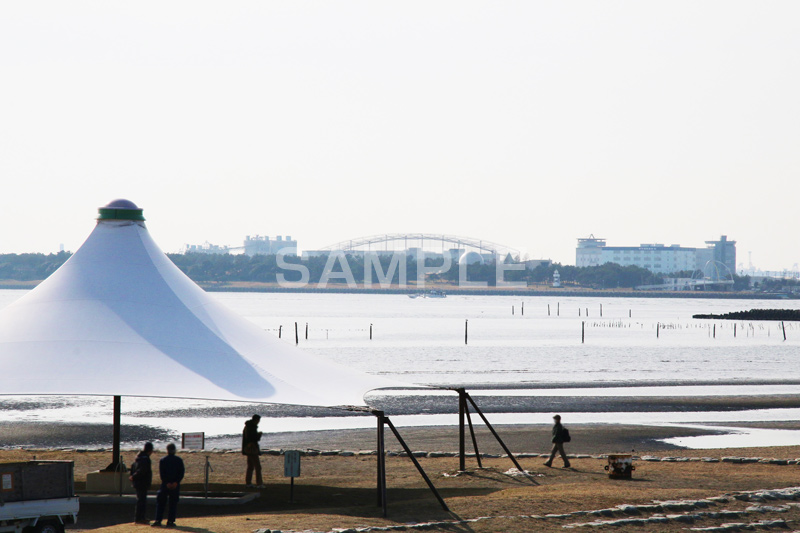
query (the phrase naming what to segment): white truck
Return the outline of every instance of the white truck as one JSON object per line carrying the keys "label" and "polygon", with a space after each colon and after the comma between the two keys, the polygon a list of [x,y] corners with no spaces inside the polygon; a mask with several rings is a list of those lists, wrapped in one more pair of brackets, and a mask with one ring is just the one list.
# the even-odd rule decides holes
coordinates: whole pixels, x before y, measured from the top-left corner
{"label": "white truck", "polygon": [[12,532],[17,533],[63,533],[65,524],[76,523],[79,509],[79,500],[74,491],[73,461],[29,461],[28,462],[0,463],[0,533]]}

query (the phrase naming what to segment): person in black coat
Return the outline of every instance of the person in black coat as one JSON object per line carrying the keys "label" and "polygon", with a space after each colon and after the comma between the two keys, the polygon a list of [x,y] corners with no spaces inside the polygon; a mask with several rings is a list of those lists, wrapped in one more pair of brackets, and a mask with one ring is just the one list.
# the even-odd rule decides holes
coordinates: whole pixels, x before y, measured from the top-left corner
{"label": "person in black coat", "polygon": [[557,453],[559,453],[564,463],[564,468],[570,468],[570,463],[564,449],[563,444],[565,441],[565,431],[561,423],[561,416],[557,414],[553,416],[554,421],[554,425],[552,429],[552,438],[551,440],[553,444],[550,457],[548,461],[543,464],[546,466],[551,467]]}
{"label": "person in black coat", "polygon": [[182,459],[176,455],[176,448],[175,444],[171,443],[166,446],[168,454],[160,460],[159,465],[160,478],[162,483],[157,493],[157,504],[155,521],[152,526],[160,527],[167,501],[169,501],[167,522],[166,527],[175,527],[175,523],[177,512],[177,507],[180,491],[180,483],[184,477],[185,469]]}
{"label": "person in black coat", "polygon": [[129,478],[133,486],[136,491],[137,499],[135,510],[135,523],[140,524],[149,524],[149,520],[146,517],[147,493],[152,483],[152,471],[150,455],[153,453],[154,448],[152,442],[147,442],[144,446],[142,451],[138,454],[133,464]]}
{"label": "person in black coat", "polygon": [[255,471],[256,479],[256,485],[260,488],[264,488],[262,477],[262,471],[260,461],[260,452],[259,441],[262,435],[258,430],[258,426],[261,417],[257,414],[254,414],[251,419],[245,422],[242,439],[242,454],[247,457],[246,484],[248,487],[252,487],[252,475]]}

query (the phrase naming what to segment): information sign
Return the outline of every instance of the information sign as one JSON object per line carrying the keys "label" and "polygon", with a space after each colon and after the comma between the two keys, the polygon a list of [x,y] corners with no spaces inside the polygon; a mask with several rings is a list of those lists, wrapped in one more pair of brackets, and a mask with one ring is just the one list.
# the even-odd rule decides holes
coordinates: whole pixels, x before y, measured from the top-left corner
{"label": "information sign", "polygon": [[204,450],[204,432],[195,432],[193,433],[182,433],[182,449],[191,449]]}
{"label": "information sign", "polygon": [[300,476],[300,452],[296,450],[288,450],[284,452],[285,461],[284,464],[284,476],[293,478]]}

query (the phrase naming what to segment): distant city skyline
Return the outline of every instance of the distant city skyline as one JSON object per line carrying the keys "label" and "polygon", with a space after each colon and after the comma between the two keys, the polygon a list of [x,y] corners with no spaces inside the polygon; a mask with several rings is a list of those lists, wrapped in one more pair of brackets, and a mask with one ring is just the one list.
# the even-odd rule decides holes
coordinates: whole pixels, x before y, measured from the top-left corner
{"label": "distant city skyline", "polygon": [[348,238],[395,232],[432,232],[491,239],[530,256],[574,265],[576,239],[594,234],[616,245],[655,243],[701,246],[705,239],[724,234],[737,241],[739,263],[777,272],[800,263],[800,248],[793,233],[800,221],[796,198],[800,197],[800,31],[800,3],[784,0],[766,3],[733,0],[636,2],[418,1],[265,2],[250,0],[224,5],[206,0],[122,3],[79,0],[72,2],[11,0],[0,3],[0,147],[4,190],[0,198],[0,253],[75,251],[91,231],[97,208],[116,198],[127,198],[142,207],[151,233],[165,252],[178,252],[188,243],[235,244],[248,234],[287,231],[307,249],[317,249]]}
{"label": "distant city skyline", "polygon": [[[294,239],[289,235],[284,236],[276,234],[271,238],[267,235],[249,234],[238,241],[234,240],[230,242],[212,242],[205,240],[200,243],[184,243],[178,250],[164,250],[168,253],[204,252],[209,253],[245,253],[250,256],[259,253],[275,253],[275,250],[294,246],[300,255],[306,252],[320,250],[337,243],[330,243],[326,246],[314,248],[301,246],[298,239]],[[752,273],[765,272],[773,273],[788,272],[799,273],[798,264],[773,269],[763,268],[756,264],[750,264],[750,254],[744,253],[739,249],[736,261],[736,272],[748,271]],[[634,244],[618,242],[614,239],[600,239],[606,241],[610,241],[610,248],[647,246],[682,247],[687,243],[672,243],[668,244],[653,241]],[[578,263],[574,248],[572,260],[559,261],[545,255],[541,257],[532,257],[527,252],[519,251],[520,258],[543,259],[566,265],[586,266]],[[62,250],[73,251],[59,244],[58,249],[54,250],[0,251],[0,253],[56,253]],[[255,244],[260,240],[266,240],[267,247],[259,249]],[[579,241],[589,239],[596,239],[592,233],[587,237],[580,237],[574,240]],[[701,241],[697,240],[687,244],[698,245]],[[352,239],[368,236],[362,235]],[[272,249],[268,244],[272,242]],[[460,237],[470,238],[464,235]],[[340,242],[347,239],[339,239]]]}

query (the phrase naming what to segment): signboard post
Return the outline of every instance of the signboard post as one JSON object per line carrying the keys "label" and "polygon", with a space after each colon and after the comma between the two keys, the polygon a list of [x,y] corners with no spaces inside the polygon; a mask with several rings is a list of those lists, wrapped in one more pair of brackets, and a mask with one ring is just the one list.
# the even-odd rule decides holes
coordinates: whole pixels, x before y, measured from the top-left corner
{"label": "signboard post", "polygon": [[[204,432],[194,432],[192,433],[182,433],[182,449],[189,449],[204,450]],[[204,483],[205,497],[208,498],[209,478],[209,472],[214,470],[213,469],[210,464],[208,455],[206,454],[204,472]]]}
{"label": "signboard post", "polygon": [[300,476],[300,452],[296,450],[288,450],[283,453],[285,458],[284,465],[284,477],[291,477],[290,488],[290,503],[293,503],[294,478]]}

